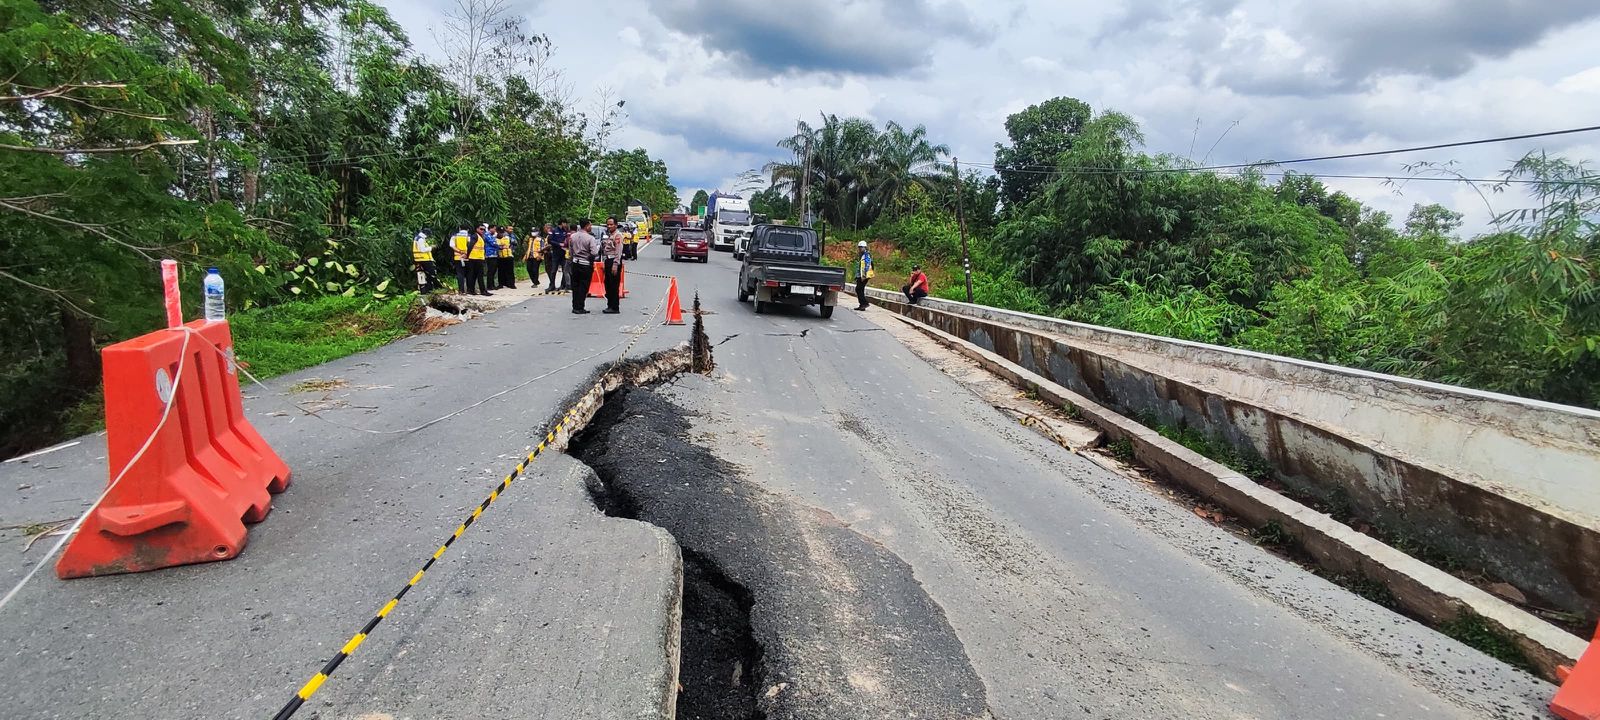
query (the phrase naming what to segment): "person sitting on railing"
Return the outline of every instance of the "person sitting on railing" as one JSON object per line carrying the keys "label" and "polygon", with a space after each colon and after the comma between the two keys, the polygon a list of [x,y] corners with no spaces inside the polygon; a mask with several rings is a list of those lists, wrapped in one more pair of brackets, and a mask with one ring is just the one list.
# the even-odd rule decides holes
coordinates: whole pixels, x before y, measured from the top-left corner
{"label": "person sitting on railing", "polygon": [[920,265],[913,265],[913,271],[908,283],[901,288],[910,304],[915,305],[919,303],[921,299],[929,295],[930,287],[927,275],[922,272]]}

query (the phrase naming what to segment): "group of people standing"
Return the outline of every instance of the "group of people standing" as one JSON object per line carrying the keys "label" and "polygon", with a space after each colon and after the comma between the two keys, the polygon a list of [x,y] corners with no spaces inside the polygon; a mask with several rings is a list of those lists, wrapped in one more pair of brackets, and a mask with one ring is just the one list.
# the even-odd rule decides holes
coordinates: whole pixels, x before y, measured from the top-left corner
{"label": "group of people standing", "polygon": [[[623,231],[613,216],[607,220],[604,232],[597,238],[589,219],[581,219],[574,228],[564,219],[531,232],[526,239],[519,238],[514,227],[483,224],[471,228],[464,223],[451,238],[448,248],[452,255],[459,293],[490,297],[492,289],[516,289],[515,263],[524,263],[530,281],[537,287],[541,263],[548,280],[546,291],[573,290],[573,314],[587,314],[585,303],[595,270],[602,272],[607,301],[606,314],[618,314],[624,260],[638,259],[638,242],[634,235]],[[422,228],[413,239],[413,259],[421,292],[430,292],[443,287],[437,276],[436,245],[428,228]]]}
{"label": "group of people standing", "polygon": [[591,312],[585,308],[588,286],[593,282],[593,272],[601,271],[607,304],[604,314],[619,314],[624,260],[637,258],[637,243],[622,232],[615,217],[610,217],[601,238],[595,237],[590,219],[581,219],[577,230],[570,233],[566,239],[568,269],[572,280],[572,313],[585,314]]}

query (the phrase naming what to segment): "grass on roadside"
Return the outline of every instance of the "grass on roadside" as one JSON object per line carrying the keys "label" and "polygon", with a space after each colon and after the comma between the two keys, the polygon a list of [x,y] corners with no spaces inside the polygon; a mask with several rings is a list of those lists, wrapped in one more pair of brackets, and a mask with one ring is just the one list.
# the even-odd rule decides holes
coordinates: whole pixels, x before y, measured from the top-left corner
{"label": "grass on roadside", "polygon": [[[408,294],[381,301],[331,296],[242,311],[229,316],[236,353],[242,365],[258,378],[265,379],[344,357],[392,342],[409,334],[403,322],[416,296]],[[61,423],[63,439],[104,430],[104,397],[102,389],[98,389],[63,412]]]}
{"label": "grass on roadside", "polygon": [[245,311],[229,316],[237,354],[241,362],[253,374],[262,379],[299,370],[384,345],[408,335],[404,320],[415,296],[408,294],[380,301],[332,296]]}
{"label": "grass on roadside", "polygon": [[[928,276],[930,285],[937,291],[959,280],[959,267],[953,269],[935,261],[914,257],[891,243],[876,239],[871,239],[868,246],[873,258],[874,277],[870,283],[871,287],[888,290],[898,290],[909,281],[912,266],[919,264]],[[848,280],[854,281],[854,265],[857,255],[856,240],[849,237],[843,238],[830,234],[829,242],[825,246],[824,264],[847,268]]]}

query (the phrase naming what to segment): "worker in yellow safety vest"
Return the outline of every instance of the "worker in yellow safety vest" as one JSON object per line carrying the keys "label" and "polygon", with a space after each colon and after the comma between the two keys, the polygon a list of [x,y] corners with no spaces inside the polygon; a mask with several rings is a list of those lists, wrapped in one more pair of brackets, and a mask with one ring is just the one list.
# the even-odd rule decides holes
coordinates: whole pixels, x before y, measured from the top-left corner
{"label": "worker in yellow safety vest", "polygon": [[470,242],[470,236],[467,226],[463,224],[451,238],[451,244],[453,255],[454,268],[456,273],[458,293],[469,293],[466,264],[468,247]]}
{"label": "worker in yellow safety vest", "polygon": [[489,289],[515,289],[514,262],[511,239],[506,228],[496,226],[492,228],[487,251],[489,255]]}
{"label": "worker in yellow safety vest", "polygon": [[529,281],[537,291],[540,262],[544,250],[541,236],[538,229],[530,230],[528,237],[525,239],[522,254],[522,258],[528,274]]}
{"label": "worker in yellow safety vest", "polygon": [[467,294],[473,294],[487,296],[492,295],[488,288],[486,274],[486,244],[494,239],[489,235],[487,227],[481,225],[472,232],[468,241],[466,258],[467,274]]}
{"label": "worker in yellow safety vest", "polygon": [[869,306],[866,290],[869,280],[874,278],[873,260],[870,253],[868,244],[865,240],[857,242],[858,256],[855,266],[855,287],[857,299],[857,305],[856,310],[861,311],[867,310]]}
{"label": "worker in yellow safety vest", "polygon": [[415,236],[413,242],[413,260],[416,272],[419,292],[427,293],[432,291],[438,287],[436,264],[433,255],[435,245],[430,236],[430,229],[422,228]]}

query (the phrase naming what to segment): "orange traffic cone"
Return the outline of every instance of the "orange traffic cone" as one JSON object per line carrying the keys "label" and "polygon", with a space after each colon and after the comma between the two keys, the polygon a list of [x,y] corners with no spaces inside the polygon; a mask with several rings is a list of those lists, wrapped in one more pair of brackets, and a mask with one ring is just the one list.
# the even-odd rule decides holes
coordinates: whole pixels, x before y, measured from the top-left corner
{"label": "orange traffic cone", "polygon": [[[595,263],[588,292],[590,298],[605,298],[604,273],[604,263]],[[619,283],[619,297],[628,297],[628,292],[626,286],[626,265],[620,269],[621,275]]]}
{"label": "orange traffic cone", "polygon": [[677,285],[675,276],[670,281],[666,305],[666,316],[665,325],[684,325],[680,303]]}
{"label": "orange traffic cone", "polygon": [[1552,700],[1550,708],[1553,713],[1564,720],[1600,720],[1600,628],[1597,628],[1596,637],[1569,673]]}

